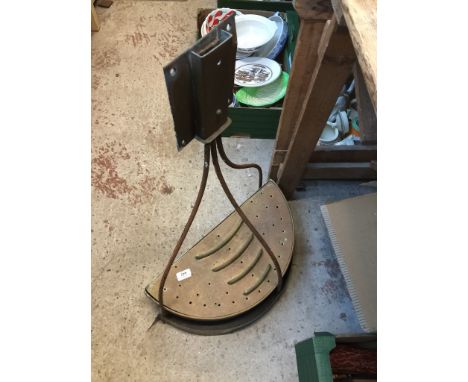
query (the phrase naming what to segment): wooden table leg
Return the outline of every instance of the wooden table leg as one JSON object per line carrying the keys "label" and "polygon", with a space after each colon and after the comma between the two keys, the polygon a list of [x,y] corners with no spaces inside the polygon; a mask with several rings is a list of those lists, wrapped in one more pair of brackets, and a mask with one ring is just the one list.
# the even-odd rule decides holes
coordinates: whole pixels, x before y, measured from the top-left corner
{"label": "wooden table leg", "polygon": [[276,147],[272,159],[270,167],[269,176],[272,180],[277,180],[277,174],[282,157],[280,153],[288,148],[291,139],[296,126],[298,116],[302,106],[302,102],[306,95],[308,86],[312,77],[318,58],[318,50],[325,26],[333,16],[333,9],[330,0],[294,0],[294,7],[301,20],[300,28],[294,54],[288,87],[284,102],[276,137]]}
{"label": "wooden table leg", "polygon": [[359,119],[359,126],[362,144],[367,145],[377,145],[377,119],[373,104],[371,99],[360,67],[358,62],[356,62],[354,73],[355,81],[355,89]]}
{"label": "wooden table leg", "polygon": [[302,105],[293,135],[288,147],[288,151],[283,163],[278,172],[278,184],[287,198],[291,198],[302,176],[309,158],[315,147],[332,109],[345,82],[352,70],[355,60],[355,52],[347,29],[338,26],[334,16],[324,30],[318,52],[317,63],[308,86],[307,93],[303,100],[295,100]]}
{"label": "wooden table leg", "polygon": [[276,146],[272,157],[269,174],[269,178],[277,181],[277,173],[281,162],[278,155],[280,151],[287,150],[302,105],[302,101],[306,94],[308,85],[311,79],[318,57],[318,48],[323,32],[326,20],[302,20],[298,36],[290,77],[289,84],[285,98],[276,136]]}

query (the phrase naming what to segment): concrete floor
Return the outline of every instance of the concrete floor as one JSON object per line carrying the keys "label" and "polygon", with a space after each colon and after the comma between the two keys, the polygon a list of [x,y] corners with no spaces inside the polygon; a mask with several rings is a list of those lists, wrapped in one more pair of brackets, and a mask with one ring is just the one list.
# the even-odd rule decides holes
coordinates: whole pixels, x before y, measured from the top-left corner
{"label": "concrete floor", "polygon": [[[195,41],[197,8],[214,7],[215,1],[192,0],[188,2],[132,1],[117,0],[109,9],[97,8],[101,18],[101,30],[92,36],[92,370],[93,381],[297,381],[294,344],[313,335],[314,330],[341,333],[361,331],[328,237],[319,207],[323,203],[371,191],[355,182],[309,182],[305,191],[297,193],[296,200],[290,203],[296,226],[296,250],[293,258],[290,281],[281,299],[268,314],[252,326],[230,335],[209,337],[191,335],[160,323],[148,330],[155,317],[156,308],[144,294],[144,287],[162,270],[185,223],[196,195],[202,169],[202,145],[194,142],[177,154],[171,118],[162,71],[162,66]],[[231,208],[211,170],[203,203],[182,250],[187,249],[231,212]],[[226,139],[226,152],[235,162],[253,161],[259,163],[267,174],[273,140]],[[238,172],[225,167],[224,172],[236,198],[241,202],[257,188],[256,172],[249,170]]]}

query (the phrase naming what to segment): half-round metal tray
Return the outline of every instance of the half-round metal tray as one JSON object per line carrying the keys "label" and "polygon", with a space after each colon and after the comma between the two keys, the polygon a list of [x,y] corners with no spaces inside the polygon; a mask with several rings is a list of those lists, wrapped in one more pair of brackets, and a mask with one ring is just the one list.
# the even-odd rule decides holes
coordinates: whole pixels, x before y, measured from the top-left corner
{"label": "half-round metal tray", "polygon": [[[235,211],[172,264],[164,289],[164,304],[172,319],[174,326],[182,320],[199,321],[196,327],[207,325],[213,329],[213,325],[222,326],[235,317],[246,314],[251,311],[267,311],[280,295],[276,290],[278,280],[275,268],[268,254]],[[275,255],[284,277],[289,267],[294,249],[294,229],[292,217],[287,201],[276,183],[271,180],[241,205],[242,210],[265,240]],[[161,274],[144,289],[148,296],[157,303]],[[244,322],[253,321],[254,316],[250,314],[251,318],[246,318]],[[186,323],[182,327],[187,330]]]}

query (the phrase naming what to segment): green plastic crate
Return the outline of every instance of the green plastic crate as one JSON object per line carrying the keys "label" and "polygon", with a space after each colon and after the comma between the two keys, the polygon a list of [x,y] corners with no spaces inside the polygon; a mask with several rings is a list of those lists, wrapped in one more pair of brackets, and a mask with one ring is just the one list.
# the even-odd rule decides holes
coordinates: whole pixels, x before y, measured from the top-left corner
{"label": "green plastic crate", "polygon": [[[282,108],[282,100],[269,108],[241,107],[229,108],[228,114],[232,121],[230,127],[225,130],[222,135],[227,137],[232,136],[244,136],[252,138],[271,139],[275,139]],[[244,0],[218,0],[217,5],[219,8],[224,7],[248,10],[266,11],[275,12],[277,11],[286,13],[286,20],[288,24],[288,40],[284,49],[282,62],[284,70],[289,73],[291,69],[290,64],[289,54],[291,54],[291,62],[294,52],[299,26],[299,19],[291,1],[266,1]]]}
{"label": "green plastic crate", "polygon": [[366,334],[362,333],[341,335],[337,336],[327,332],[315,332],[313,337],[298,343],[295,346],[296,357],[299,382],[333,382],[333,373],[330,361],[330,352],[335,348],[337,344],[349,344],[369,349],[377,349],[377,334]]}
{"label": "green plastic crate", "polygon": [[332,334],[325,332],[317,332],[314,337],[298,343],[295,346],[297,365],[298,370],[299,382],[332,382],[333,378],[329,356],[330,351],[336,347],[335,338]]}

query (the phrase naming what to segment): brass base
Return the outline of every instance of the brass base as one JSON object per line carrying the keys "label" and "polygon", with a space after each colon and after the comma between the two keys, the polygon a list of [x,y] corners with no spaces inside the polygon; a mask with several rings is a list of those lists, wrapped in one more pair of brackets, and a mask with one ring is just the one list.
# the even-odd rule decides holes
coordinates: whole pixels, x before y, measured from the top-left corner
{"label": "brass base", "polygon": [[159,318],[162,322],[169,324],[176,328],[193,334],[202,335],[220,335],[232,333],[245,327],[253,323],[259,319],[270,310],[282,294],[287,284],[289,273],[289,268],[283,276],[283,288],[279,291],[276,289],[263,301],[248,311],[236,316],[222,320],[195,320],[184,318],[168,312],[164,315],[160,315]]}
{"label": "brass base", "polygon": [[[164,285],[164,306],[166,313],[161,319],[185,330],[192,325],[193,331],[202,334],[204,325],[210,327],[210,332],[218,330],[218,334],[235,330],[253,321],[269,309],[281,293],[276,290],[278,278],[273,262],[263,247],[237,213],[233,212],[188,251],[177,259],[171,267]],[[280,267],[283,278],[289,267],[294,249],[294,230],[292,218],[288,203],[276,183],[270,180],[246,201],[242,204],[241,209],[272,250]],[[148,296],[157,303],[161,275],[144,289]],[[229,324],[230,319],[237,318],[244,314],[245,318]]]}

